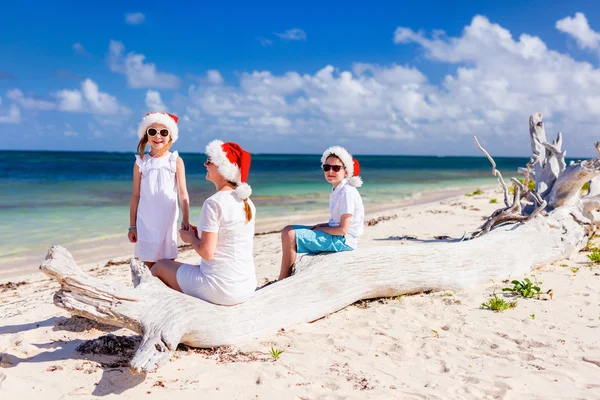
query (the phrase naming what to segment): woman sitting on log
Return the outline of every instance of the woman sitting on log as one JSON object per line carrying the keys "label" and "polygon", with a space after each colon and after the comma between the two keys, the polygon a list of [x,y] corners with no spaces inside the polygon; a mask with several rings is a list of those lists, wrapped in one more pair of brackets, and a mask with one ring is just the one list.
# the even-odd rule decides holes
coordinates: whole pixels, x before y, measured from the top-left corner
{"label": "woman sitting on log", "polygon": [[253,259],[253,241],[255,226],[255,207],[250,199],[251,189],[246,182],[250,166],[250,154],[234,143],[215,140],[206,145],[207,160],[204,164],[207,170],[206,179],[214,183],[217,192],[206,200],[203,204],[197,228],[193,226],[180,230],[180,236],[185,243],[189,243],[202,258],[200,265],[184,264],[170,260],[161,260],[152,267],[151,272],[171,288],[209,302],[224,305],[234,305],[245,301],[254,293],[257,284]]}

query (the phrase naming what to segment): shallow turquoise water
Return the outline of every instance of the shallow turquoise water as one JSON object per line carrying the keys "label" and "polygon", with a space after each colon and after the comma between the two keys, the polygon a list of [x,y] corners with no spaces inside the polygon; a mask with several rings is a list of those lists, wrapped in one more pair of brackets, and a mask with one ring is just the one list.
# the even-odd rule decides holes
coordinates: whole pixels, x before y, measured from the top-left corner
{"label": "shallow turquoise water", "polygon": [[[53,244],[84,246],[104,240],[125,237],[129,221],[129,200],[131,192],[131,176],[134,158],[132,153],[51,152],[5,152],[0,155],[0,263],[23,256],[43,252]],[[414,196],[421,192],[493,184],[497,181],[491,174],[488,159],[469,157],[356,156],[361,163],[361,175],[366,183],[360,189],[366,209],[379,205],[396,203]],[[257,208],[258,226],[262,217],[275,217],[319,211],[327,212],[330,186],[324,179],[320,167],[320,155],[253,155],[249,181],[253,189],[253,199]],[[214,186],[205,180],[204,154],[182,154],[185,164],[193,221],[198,217],[203,200],[214,192]],[[514,158],[496,159],[501,172],[512,174],[529,160]]]}

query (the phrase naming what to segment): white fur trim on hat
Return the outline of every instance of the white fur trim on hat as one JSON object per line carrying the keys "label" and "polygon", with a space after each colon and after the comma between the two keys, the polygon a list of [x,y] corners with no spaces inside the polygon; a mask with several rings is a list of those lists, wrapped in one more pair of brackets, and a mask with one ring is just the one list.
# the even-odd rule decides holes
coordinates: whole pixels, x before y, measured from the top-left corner
{"label": "white fur trim on hat", "polygon": [[359,176],[354,176],[348,179],[348,183],[350,186],[357,187],[361,187],[363,183],[363,181],[361,177]]}
{"label": "white fur trim on hat", "polygon": [[160,112],[153,112],[148,114],[143,118],[138,127],[138,136],[140,140],[146,135],[146,131],[148,127],[155,123],[164,125],[170,132],[172,142],[175,142],[178,138],[178,125],[168,114]]}
{"label": "white fur trim on hat", "polygon": [[354,187],[358,187],[362,186],[363,182],[361,176],[354,176],[354,165],[352,155],[344,148],[340,146],[332,146],[325,150],[323,154],[321,159],[321,163],[324,164],[329,156],[334,155],[339,157],[346,169],[348,176],[348,184]]}
{"label": "white fur trim on hat", "polygon": [[239,183],[235,190],[236,194],[237,197],[242,200],[245,199],[249,198],[251,196],[252,192],[251,186],[246,183]]}
{"label": "white fur trim on hat", "polygon": [[227,180],[231,182],[240,183],[241,180],[240,175],[240,171],[238,165],[230,162],[226,155],[226,152],[222,149],[223,142],[219,140],[212,140],[206,147],[205,151],[212,163],[216,165],[220,174]]}

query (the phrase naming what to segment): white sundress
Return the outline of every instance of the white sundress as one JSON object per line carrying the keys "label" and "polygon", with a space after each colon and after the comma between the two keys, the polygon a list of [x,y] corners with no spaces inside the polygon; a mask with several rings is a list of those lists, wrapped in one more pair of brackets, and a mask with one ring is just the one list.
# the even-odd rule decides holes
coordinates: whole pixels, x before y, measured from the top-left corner
{"label": "white sundress", "polygon": [[177,223],[179,211],[177,201],[176,164],[179,152],[175,151],[159,158],[154,158],[146,153],[142,159],[136,154],[136,163],[140,169],[141,173],[140,196],[137,213],[137,241],[135,247],[135,257],[142,261],[155,262],[161,259],[173,259],[177,257]]}

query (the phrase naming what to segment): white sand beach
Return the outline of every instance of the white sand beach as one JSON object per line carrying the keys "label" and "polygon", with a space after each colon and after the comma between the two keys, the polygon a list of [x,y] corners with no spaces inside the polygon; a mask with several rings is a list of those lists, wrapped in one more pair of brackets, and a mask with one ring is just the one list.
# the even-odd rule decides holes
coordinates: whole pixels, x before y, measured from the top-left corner
{"label": "white sand beach", "polygon": [[[270,335],[229,347],[207,350],[180,348],[166,365],[146,376],[132,374],[126,366],[138,341],[132,332],[98,324],[69,314],[53,305],[52,298],[59,285],[40,273],[22,277],[4,277],[0,289],[0,399],[84,399],[98,397],[128,399],[153,398],[206,399],[456,399],[564,398],[569,399],[600,399],[600,267],[590,264],[585,251],[532,272],[541,284],[542,291],[552,290],[553,298],[505,298],[518,301],[516,308],[494,313],[480,306],[495,293],[502,297],[502,288],[510,286],[509,282],[489,282],[458,292],[436,292],[358,302],[315,322],[288,327]],[[461,195],[420,205],[370,213],[365,220],[381,219],[376,224],[366,227],[360,246],[410,246],[418,240],[435,240],[445,236],[460,238],[464,232],[476,229],[502,202],[501,190],[489,188],[481,195],[468,197]],[[255,242],[255,259],[259,282],[277,278],[280,260],[279,234],[257,235]],[[81,265],[92,274],[110,281],[131,285],[128,261],[124,259]],[[76,352],[78,346],[108,334],[132,337],[113,341],[113,355]],[[200,258],[189,250],[179,255],[181,260],[198,262]],[[271,348],[282,351],[277,360],[270,354]],[[505,277],[521,280],[532,275]],[[496,198],[499,204],[490,204],[491,198]]]}

